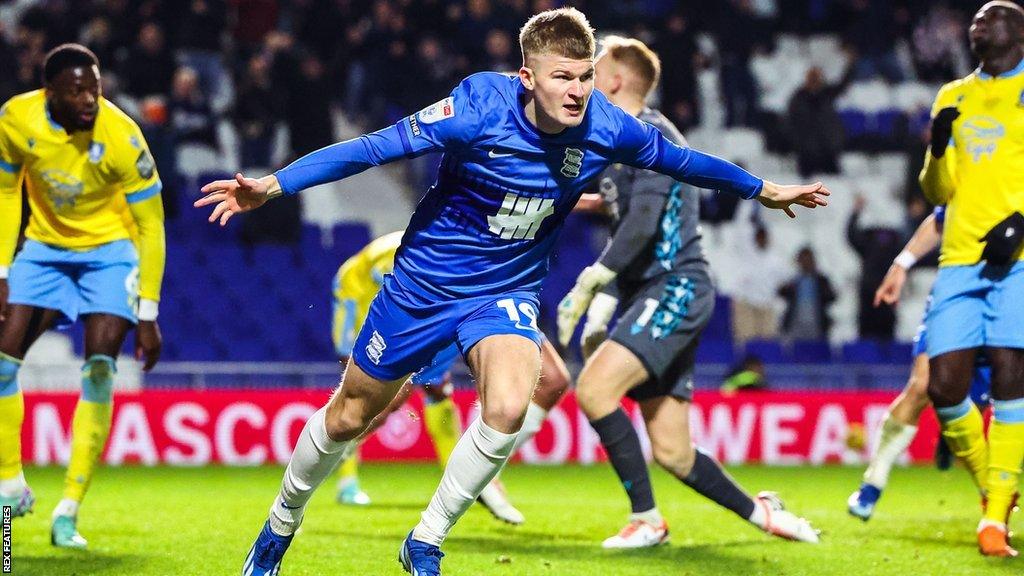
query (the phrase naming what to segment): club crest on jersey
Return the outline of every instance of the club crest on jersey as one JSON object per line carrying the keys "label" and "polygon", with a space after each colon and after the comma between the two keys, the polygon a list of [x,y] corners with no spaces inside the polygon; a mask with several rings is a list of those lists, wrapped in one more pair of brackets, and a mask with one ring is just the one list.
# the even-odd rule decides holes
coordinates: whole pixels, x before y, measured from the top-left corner
{"label": "club crest on jersey", "polygon": [[448,97],[427,107],[420,111],[417,115],[419,121],[423,124],[431,124],[444,119],[450,118],[455,116],[454,97]]}
{"label": "club crest on jersey", "polygon": [[93,141],[90,145],[88,151],[88,156],[89,162],[95,164],[99,163],[105,151],[105,145],[102,143]]}
{"label": "club crest on jersey", "polygon": [[382,336],[375,330],[372,333],[369,344],[364,348],[371,361],[375,364],[379,364],[383,353],[387,346]]}
{"label": "club crest on jersey", "polygon": [[584,154],[584,152],[578,149],[572,148],[566,148],[562,167],[560,171],[562,175],[568,178],[574,178],[579,176],[582,165],[582,161]]}

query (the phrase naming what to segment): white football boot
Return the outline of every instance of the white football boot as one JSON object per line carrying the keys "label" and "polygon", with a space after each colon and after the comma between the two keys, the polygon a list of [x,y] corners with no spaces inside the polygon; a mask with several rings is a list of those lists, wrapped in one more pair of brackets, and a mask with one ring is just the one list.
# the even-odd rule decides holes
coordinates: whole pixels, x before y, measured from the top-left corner
{"label": "white football boot", "polygon": [[524,515],[511,504],[502,483],[496,478],[486,485],[478,497],[478,501],[497,519],[512,525],[520,525],[524,523],[525,519]]}
{"label": "white football boot", "polygon": [[819,544],[819,531],[813,528],[809,521],[786,510],[781,500],[776,493],[765,491],[758,494],[755,500],[755,504],[761,507],[765,515],[765,523],[763,528],[767,533],[787,539],[795,541]]}
{"label": "white football boot", "polygon": [[653,547],[667,543],[669,539],[669,530],[667,524],[663,519],[660,525],[650,523],[640,519],[633,519],[616,535],[603,540],[602,547],[606,549],[629,549]]}

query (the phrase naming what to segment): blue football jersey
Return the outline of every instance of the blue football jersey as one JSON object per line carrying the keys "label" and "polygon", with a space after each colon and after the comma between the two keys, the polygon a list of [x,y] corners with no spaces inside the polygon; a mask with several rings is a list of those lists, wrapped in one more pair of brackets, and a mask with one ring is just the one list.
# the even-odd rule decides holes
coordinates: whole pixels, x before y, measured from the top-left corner
{"label": "blue football jersey", "polygon": [[436,181],[417,206],[396,255],[394,273],[401,286],[429,298],[460,298],[538,289],[547,270],[547,259],[563,222],[588,184],[612,163],[621,163],[665,173],[676,179],[702,187],[727,190],[751,199],[759,193],[763,182],[726,161],[672,144],[655,128],[612,105],[602,93],[593,91],[580,125],[555,135],[542,133],[526,118],[523,106],[527,93],[518,76],[486,72],[473,75],[461,82],[448,97],[383,130],[312,153],[276,173],[286,194],[403,157],[414,157],[431,151],[444,151]]}

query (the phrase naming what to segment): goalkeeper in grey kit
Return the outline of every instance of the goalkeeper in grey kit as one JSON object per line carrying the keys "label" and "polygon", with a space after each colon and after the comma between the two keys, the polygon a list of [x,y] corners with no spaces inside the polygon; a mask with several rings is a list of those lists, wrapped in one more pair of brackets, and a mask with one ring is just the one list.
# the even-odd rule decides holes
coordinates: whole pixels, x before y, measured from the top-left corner
{"label": "goalkeeper in grey kit", "polygon": [[[567,346],[585,310],[587,317],[580,342],[587,360],[577,384],[578,403],[598,435],[632,504],[630,522],[617,534],[603,541],[606,548],[636,548],[654,546],[668,541],[668,527],[656,506],[638,434],[619,402],[626,395],[639,403],[657,463],[688,486],[771,534],[792,540],[816,543],[819,537],[808,521],[788,512],[774,493],[763,492],[751,498],[711,456],[694,447],[690,439],[688,418],[696,347],[714,308],[714,288],[701,244],[698,191],[662,174],[621,165],[612,165],[600,177],[600,191],[613,219],[612,237],[597,262],[585,269],[558,308],[559,341]],[[612,37],[606,39],[596,65],[596,88],[625,111],[658,128],[667,139],[686,146],[683,136],[664,116],[646,106],[646,98],[657,83],[660,67],[657,56],[638,40]],[[620,316],[609,334],[608,326],[617,310]]]}

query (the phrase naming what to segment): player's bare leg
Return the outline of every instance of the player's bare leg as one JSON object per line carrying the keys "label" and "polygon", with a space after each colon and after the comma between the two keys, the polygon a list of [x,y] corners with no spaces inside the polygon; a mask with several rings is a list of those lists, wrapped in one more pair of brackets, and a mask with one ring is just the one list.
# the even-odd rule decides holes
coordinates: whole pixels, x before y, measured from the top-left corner
{"label": "player's bare leg", "polygon": [[607,548],[629,548],[653,546],[666,542],[669,535],[667,525],[655,504],[648,471],[637,433],[620,402],[629,390],[647,381],[648,373],[642,363],[633,353],[617,342],[605,341],[596,350],[587,362],[577,380],[577,402],[599,436],[613,466],[630,500],[631,506],[630,522],[617,534],[605,540],[603,546]]}
{"label": "player's bare leg", "polygon": [[[525,414],[522,426],[517,436],[513,450],[513,455],[524,444],[533,438],[541,428],[549,412],[560,400],[568,388],[571,379],[567,368],[552,344],[545,339],[541,348],[541,374],[532,399]],[[513,525],[519,525],[525,521],[525,516],[511,503],[501,479],[497,476],[484,488],[479,497],[479,502],[483,505],[498,519]]]}
{"label": "player's bare leg", "polygon": [[23,395],[18,383],[17,374],[27,350],[54,322],[60,313],[56,310],[47,309],[18,304],[13,304],[6,307],[6,320],[0,324],[0,506],[11,506],[13,518],[28,514],[32,509],[35,499],[24,478],[21,457],[21,429],[24,419],[24,404]]}
{"label": "player's bare leg", "polygon": [[770,534],[792,540],[813,543],[818,543],[818,534],[807,521],[786,510],[774,492],[762,492],[752,499],[712,457],[696,448],[691,442],[689,422],[690,402],[669,396],[663,396],[640,402],[651,443],[654,460],[663,468],[695,491],[729,510]]}
{"label": "player's bare leg", "polygon": [[987,490],[987,500],[984,515],[978,527],[979,550],[985,555],[1000,556],[1017,556],[1017,551],[1009,546],[1009,518],[1016,505],[1021,467],[1024,456],[1024,349],[988,347],[987,353],[992,363],[992,397],[993,413],[988,432],[989,454],[986,486]]}
{"label": "player's bare leg", "polygon": [[359,459],[359,450],[363,441],[379,428],[387,419],[390,415],[400,409],[408,400],[413,390],[411,383],[407,382],[399,391],[388,407],[375,417],[368,428],[362,433],[357,441],[349,443],[342,453],[338,469],[338,478],[336,496],[336,501],[340,504],[363,506],[370,504],[370,497],[360,488],[357,463]]}
{"label": "player's bare leg", "polygon": [[284,554],[301,522],[305,508],[314,491],[334,470],[347,447],[361,437],[371,425],[375,417],[388,406],[409,376],[390,381],[377,380],[366,373],[350,360],[343,375],[341,384],[327,404],[309,418],[300,434],[283,479],[281,488],[272,505],[268,520],[250,550],[243,565],[243,573],[252,575],[277,574]]}
{"label": "player's bare leg", "polygon": [[920,354],[915,357],[909,379],[903,391],[890,405],[885,418],[879,425],[876,434],[875,452],[867,469],[864,474],[861,486],[848,499],[848,511],[852,515],[866,521],[871,518],[875,505],[886,486],[891,469],[897,459],[906,451],[916,434],[918,421],[922,412],[930,403],[927,393],[929,370],[928,358],[926,354]]}
{"label": "player's bare leg", "polygon": [[85,316],[85,360],[81,375],[82,391],[72,419],[71,454],[66,473],[63,497],[52,512],[51,543],[57,547],[81,549],[87,547],[87,542],[77,531],[78,510],[91,483],[108,438],[112,419],[113,378],[116,373],[116,360],[125,338],[132,325],[127,319],[115,315],[98,313]]}
{"label": "player's bare leg", "polygon": [[[627,391],[647,381],[648,375],[641,361],[628,349],[615,341],[606,341],[597,350],[580,375],[578,387],[581,406],[601,438],[611,461],[630,498],[633,511],[628,525],[617,535],[605,540],[605,548],[630,548],[656,545],[668,539],[667,526],[654,504],[648,472],[640,449],[639,438],[619,403]],[[742,490],[713,458],[695,449],[689,437],[689,401],[665,395],[645,400],[640,403],[651,441],[655,459],[661,466],[699,493],[772,534],[795,540],[817,542],[817,534],[808,522],[785,510],[777,496],[764,492],[753,499]]]}
{"label": "player's bare leg", "polygon": [[471,423],[455,447],[438,488],[421,518],[401,549],[400,560],[407,571],[412,572],[414,562],[421,567],[427,555],[431,564],[424,568],[431,574],[439,574],[440,546],[453,526],[476,499],[481,491],[498,473],[510,457],[528,405],[539,377],[540,357],[537,344],[521,335],[490,335],[474,345],[466,359],[477,381],[481,407],[480,417]]}

